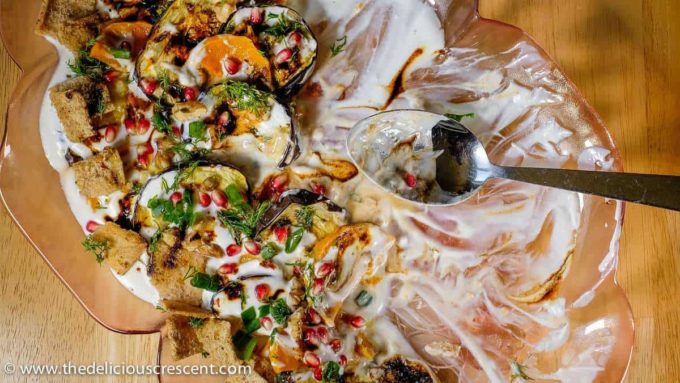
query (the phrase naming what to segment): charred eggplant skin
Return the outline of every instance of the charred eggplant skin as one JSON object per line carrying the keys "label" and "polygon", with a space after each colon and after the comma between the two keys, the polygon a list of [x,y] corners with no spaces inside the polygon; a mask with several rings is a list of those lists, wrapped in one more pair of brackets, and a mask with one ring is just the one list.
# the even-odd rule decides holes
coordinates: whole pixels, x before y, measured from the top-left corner
{"label": "charred eggplant skin", "polygon": [[[305,83],[310,77],[315,68],[318,55],[318,42],[311,28],[298,12],[284,5],[261,5],[256,7],[263,10],[266,14],[267,8],[276,8],[285,9],[288,13],[293,15],[296,21],[304,26],[305,32],[316,45],[310,61],[306,64],[292,76],[286,80],[282,85],[274,78],[275,93],[283,99],[288,100],[297,94],[301,90]],[[236,18],[239,13],[244,12],[250,13],[255,6],[250,5],[238,6],[238,8],[229,18],[223,29],[222,33],[233,33],[236,26]],[[270,61],[273,62],[275,58],[269,57]]]}
{"label": "charred eggplant skin", "polygon": [[320,203],[323,203],[330,212],[346,213],[345,209],[337,205],[323,195],[315,193],[305,189],[291,189],[282,194],[276,204],[272,205],[262,217],[256,228],[256,234],[260,233],[275,223],[277,219],[287,208],[293,204],[308,206]]}

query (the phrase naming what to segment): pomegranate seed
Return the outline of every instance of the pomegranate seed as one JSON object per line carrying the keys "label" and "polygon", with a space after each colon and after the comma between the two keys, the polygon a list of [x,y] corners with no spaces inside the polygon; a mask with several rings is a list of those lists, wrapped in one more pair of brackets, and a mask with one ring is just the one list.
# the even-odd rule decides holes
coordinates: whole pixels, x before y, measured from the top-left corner
{"label": "pomegranate seed", "polygon": [[241,246],[240,246],[236,244],[231,244],[226,248],[227,254],[230,257],[232,257],[240,253],[241,251]]}
{"label": "pomegranate seed", "polygon": [[330,340],[330,335],[328,329],[325,327],[319,327],[317,330],[318,337],[320,341],[324,344],[328,344]]}
{"label": "pomegranate seed", "polygon": [[288,35],[288,42],[290,46],[294,47],[300,44],[302,40],[302,36],[299,32],[295,31]]}
{"label": "pomegranate seed", "polygon": [[345,367],[347,364],[347,357],[344,355],[340,355],[338,359],[338,362],[341,367]]}
{"label": "pomegranate seed", "polygon": [[211,196],[206,193],[200,193],[199,196],[199,202],[202,207],[208,207],[211,205],[212,201]]}
{"label": "pomegranate seed", "polygon": [[151,126],[151,121],[143,117],[139,120],[138,125],[138,134],[143,134],[147,132]]}
{"label": "pomegranate seed", "polygon": [[142,167],[146,168],[149,166],[151,159],[151,153],[147,153],[145,154],[140,154],[138,157],[138,162]]}
{"label": "pomegranate seed", "polygon": [[91,233],[95,231],[97,231],[95,230],[101,226],[101,224],[100,223],[93,221],[88,221],[85,228],[86,228],[87,231]]}
{"label": "pomegranate seed", "polygon": [[292,58],[293,53],[291,49],[289,48],[285,48],[279,52],[276,56],[274,61],[278,64],[282,64],[288,61]]}
{"label": "pomegranate seed", "polygon": [[315,309],[311,308],[310,307],[307,311],[307,322],[313,325],[315,325],[321,323],[321,319],[320,315]]}
{"label": "pomegranate seed", "polygon": [[326,189],[324,185],[323,184],[313,183],[311,184],[311,188],[313,192],[321,195],[325,195],[326,193]]}
{"label": "pomegranate seed", "polygon": [[238,264],[234,263],[226,263],[219,267],[217,272],[222,275],[227,275],[234,274],[238,272]]}
{"label": "pomegranate seed", "polygon": [[252,24],[258,24],[262,23],[263,19],[263,15],[264,13],[262,9],[257,7],[253,7],[251,10],[250,20]]}
{"label": "pomegranate seed", "polygon": [[136,123],[133,119],[129,118],[127,118],[124,120],[124,124],[126,128],[126,130],[130,133],[136,133],[137,128]]}
{"label": "pomegranate seed", "polygon": [[293,269],[293,274],[296,276],[302,276],[302,269],[298,266],[294,266]]}
{"label": "pomegranate seed", "polygon": [[153,94],[158,87],[158,82],[152,79],[143,79],[140,84],[144,93],[148,95],[149,95]]}
{"label": "pomegranate seed", "polygon": [[270,331],[273,327],[273,322],[271,318],[269,317],[264,317],[260,319],[260,323],[263,328],[268,331]]}
{"label": "pomegranate seed", "polygon": [[313,372],[313,376],[315,380],[320,381],[322,381],[323,377],[322,369],[320,368],[315,368]]}
{"label": "pomegranate seed", "polygon": [[317,271],[317,276],[320,278],[324,278],[331,274],[335,269],[335,265],[331,262],[326,262],[322,264],[321,264]]}
{"label": "pomegranate seed", "polygon": [[221,190],[217,189],[212,191],[211,196],[216,205],[223,208],[227,206],[228,202],[228,200],[226,194]]}
{"label": "pomegranate seed", "polygon": [[314,346],[318,346],[319,344],[319,340],[320,340],[316,331],[312,328],[308,328],[303,330],[302,339],[306,344]]}
{"label": "pomegranate seed", "polygon": [[174,204],[176,204],[182,200],[183,196],[184,195],[180,192],[174,192],[170,197],[170,201]]}
{"label": "pomegranate seed", "polygon": [[320,366],[321,362],[319,358],[315,353],[308,351],[304,353],[304,360],[305,364],[309,366],[309,367],[316,368]]}
{"label": "pomegranate seed", "polygon": [[249,253],[253,255],[257,255],[260,254],[261,248],[261,247],[257,242],[253,241],[246,241],[244,244],[245,249]]}
{"label": "pomegranate seed", "polygon": [[365,320],[363,317],[359,316],[349,316],[347,320],[349,324],[353,327],[358,329],[359,328],[363,327],[365,324]]}
{"label": "pomegranate seed", "polygon": [[186,87],[188,88],[184,88],[184,99],[187,101],[195,101],[198,97],[198,90],[194,87]]}
{"label": "pomegranate seed", "polygon": [[266,300],[269,296],[271,292],[271,288],[268,284],[264,283],[262,284],[258,284],[255,288],[256,297],[258,301],[262,301]]}
{"label": "pomegranate seed", "polygon": [[324,280],[320,278],[315,278],[313,284],[312,291],[313,295],[320,295],[323,291],[325,287],[325,282]]}
{"label": "pomegranate seed", "polygon": [[415,187],[417,182],[416,176],[410,173],[406,173],[404,176],[404,180],[407,186],[411,188]]}
{"label": "pomegranate seed", "polygon": [[285,191],[287,183],[288,183],[288,179],[286,175],[276,176],[272,181],[272,187],[276,192],[281,193]]}
{"label": "pomegranate seed", "polygon": [[333,339],[329,344],[333,351],[337,353],[338,352],[342,349],[342,341],[339,339]]}
{"label": "pomegranate seed", "polygon": [[228,74],[233,75],[234,75],[240,71],[241,67],[241,62],[237,59],[230,57],[226,59],[225,66]]}
{"label": "pomegranate seed", "polygon": [[289,228],[286,226],[278,226],[274,228],[274,233],[276,237],[278,242],[282,243],[286,241],[289,235]]}
{"label": "pomegranate seed", "polygon": [[119,75],[117,72],[113,71],[107,71],[104,76],[105,80],[107,83],[111,83],[117,79]]}
{"label": "pomegranate seed", "polygon": [[152,154],[154,151],[153,147],[150,141],[148,141],[143,144],[138,145],[137,147],[137,151],[138,155],[142,156],[143,155]]}
{"label": "pomegranate seed", "polygon": [[181,127],[173,126],[172,129],[173,135],[176,137],[181,137],[183,132]]}
{"label": "pomegranate seed", "polygon": [[117,134],[117,130],[115,126],[110,126],[106,128],[105,133],[105,137],[106,141],[110,143],[114,141],[115,139]]}
{"label": "pomegranate seed", "polygon": [[229,112],[224,111],[226,112],[221,113],[217,121],[219,125],[224,126],[228,126],[231,120],[231,117],[229,113]]}

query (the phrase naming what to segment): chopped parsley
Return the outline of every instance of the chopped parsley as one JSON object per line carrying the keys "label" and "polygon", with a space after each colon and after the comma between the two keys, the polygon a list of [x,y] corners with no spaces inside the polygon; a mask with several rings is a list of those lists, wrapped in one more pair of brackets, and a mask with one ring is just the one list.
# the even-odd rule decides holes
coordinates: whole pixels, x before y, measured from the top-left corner
{"label": "chopped parsley", "polygon": [[269,242],[262,247],[261,251],[261,255],[264,260],[270,260],[274,258],[279,252],[279,248],[273,242]]}
{"label": "chopped parsley", "polygon": [[337,39],[334,43],[330,48],[331,52],[331,57],[334,57],[338,55],[344,51],[347,44],[347,37],[346,35],[341,38]]}
{"label": "chopped parsley", "polygon": [[105,253],[112,247],[107,240],[99,240],[95,239],[92,235],[88,235],[81,243],[85,250],[95,255],[96,261],[100,264],[104,261],[105,257]]}
{"label": "chopped parsley", "polygon": [[512,362],[511,367],[511,371],[512,373],[510,382],[512,383],[516,380],[525,381],[530,380],[534,380],[534,379],[528,376],[524,371],[525,367],[517,362]]}
{"label": "chopped parsley", "polygon": [[153,218],[160,218],[165,222],[174,224],[183,229],[189,227],[194,223],[196,216],[194,212],[194,204],[191,192],[187,190],[185,190],[180,201],[176,203],[174,203],[168,199],[162,199],[155,196],[149,200],[148,205],[152,212]]}
{"label": "chopped parsley", "polygon": [[205,319],[192,317],[192,318],[189,319],[189,324],[192,328],[197,329],[203,326],[204,325],[206,320]]}
{"label": "chopped parsley", "polygon": [[329,361],[324,367],[322,371],[322,381],[325,383],[336,383],[340,382],[341,375],[340,370],[340,366],[337,362],[333,361]]}
{"label": "chopped parsley", "polygon": [[446,113],[445,116],[448,118],[457,122],[461,122],[463,119],[468,118],[475,118],[475,113],[459,114]]}
{"label": "chopped parsley", "polygon": [[280,298],[271,303],[270,312],[273,318],[277,323],[281,324],[285,324],[288,318],[293,312],[287,304],[284,299]]}
{"label": "chopped parsley", "polygon": [[160,132],[166,134],[170,134],[171,132],[171,128],[169,120],[164,114],[160,112],[156,112],[151,119],[154,127]]}
{"label": "chopped parsley", "polygon": [[216,96],[222,101],[227,103],[239,110],[252,112],[259,116],[266,114],[271,109],[270,105],[271,97],[270,95],[259,90],[255,87],[249,84],[242,82],[227,80],[220,85],[212,88],[211,93]]}
{"label": "chopped parsley", "polygon": [[68,63],[68,66],[76,77],[83,76],[89,77],[95,81],[99,81],[103,80],[104,74],[109,69],[107,65],[96,59],[91,57],[89,52],[96,42],[96,39],[90,39],[87,43],[84,49],[80,50],[75,60]]}

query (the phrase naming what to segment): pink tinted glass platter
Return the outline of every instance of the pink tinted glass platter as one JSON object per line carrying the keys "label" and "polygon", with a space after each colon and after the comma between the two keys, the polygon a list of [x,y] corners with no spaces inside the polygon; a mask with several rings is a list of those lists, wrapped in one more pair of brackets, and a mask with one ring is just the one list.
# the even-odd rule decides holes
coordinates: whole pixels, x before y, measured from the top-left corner
{"label": "pink tinted glass platter", "polygon": [[[469,127],[481,137],[494,161],[508,165],[518,165],[517,147],[532,160],[531,164],[569,168],[621,170],[621,162],[613,142],[601,120],[557,66],[533,40],[516,27],[478,17],[474,1],[451,2],[439,1],[434,6],[440,19],[444,20],[447,49],[438,66],[427,70],[417,70],[403,80],[403,94],[425,88],[430,98],[423,103],[427,109],[439,112],[436,100],[445,99],[451,103],[464,105],[486,101],[498,109],[494,119],[471,122]],[[23,73],[9,108],[0,172],[0,188],[3,200],[14,220],[50,266],[94,319],[111,330],[129,334],[159,332],[165,316],[150,305],[136,298],[119,283],[108,268],[91,261],[80,245],[83,235],[66,202],[58,177],[45,158],[39,131],[40,104],[58,58],[53,46],[32,32],[41,3],[9,0],[2,3],[1,16],[3,38],[8,50]],[[602,349],[594,354],[601,358],[593,363],[602,369],[596,372],[596,381],[609,382],[622,380],[630,359],[634,335],[632,316],[626,297],[615,281],[619,233],[623,217],[623,204],[594,197],[584,197],[581,202],[583,206],[570,269],[556,293],[569,307],[570,339],[559,351],[539,363],[549,369],[563,361],[577,358],[583,347],[590,347],[585,339],[601,339]],[[561,140],[536,143],[531,140],[532,135],[554,136],[554,129],[562,129]],[[512,86],[530,91],[507,99],[507,90]],[[491,76],[500,76],[483,89],[473,85]],[[50,198],[34,199],[23,198],[37,189]],[[159,357],[160,363],[171,363],[161,341]],[[318,62],[317,75],[323,75],[327,63],[322,59]],[[486,192],[493,193],[502,189],[502,185],[491,185]],[[163,381],[177,381],[178,377],[163,377]]]}

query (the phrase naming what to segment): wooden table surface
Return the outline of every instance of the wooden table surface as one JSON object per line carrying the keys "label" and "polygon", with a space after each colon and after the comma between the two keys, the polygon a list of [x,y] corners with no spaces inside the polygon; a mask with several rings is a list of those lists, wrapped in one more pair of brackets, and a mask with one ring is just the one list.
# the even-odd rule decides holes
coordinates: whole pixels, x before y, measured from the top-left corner
{"label": "wooden table surface", "polygon": [[[560,65],[602,117],[612,133],[624,159],[626,171],[680,174],[680,12],[680,2],[673,0],[481,0],[480,11],[483,16],[504,21],[524,29],[538,41]],[[20,233],[4,210],[0,210],[0,363],[60,364],[69,361],[75,364],[105,363],[154,364],[158,335],[126,336],[109,332],[90,318]],[[636,320],[636,343],[627,382],[677,382],[680,372],[680,214],[631,204],[627,206],[621,247],[618,279],[627,292]],[[0,52],[0,110],[4,111],[19,73],[3,48]],[[29,381],[61,382],[154,382],[154,378],[108,378],[94,379],[46,377]],[[28,381],[27,378],[12,380],[2,375],[1,381]]]}

